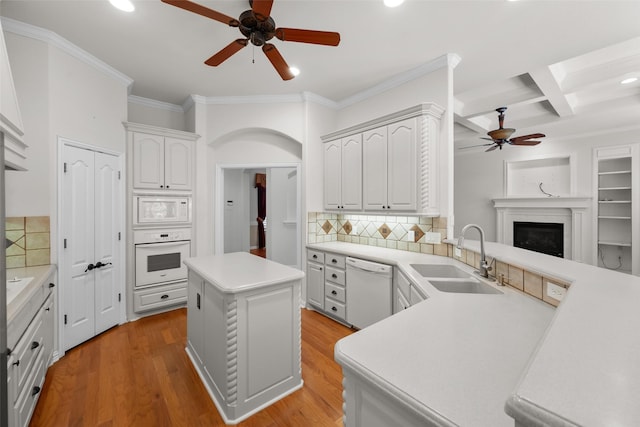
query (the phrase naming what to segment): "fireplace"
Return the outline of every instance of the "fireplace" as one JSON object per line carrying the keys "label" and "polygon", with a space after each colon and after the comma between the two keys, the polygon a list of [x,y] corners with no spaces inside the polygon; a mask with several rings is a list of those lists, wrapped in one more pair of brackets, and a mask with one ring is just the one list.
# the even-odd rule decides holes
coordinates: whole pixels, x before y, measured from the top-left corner
{"label": "fireplace", "polygon": [[560,223],[530,222],[513,221],[513,246],[538,252],[559,257],[564,259],[564,224]]}

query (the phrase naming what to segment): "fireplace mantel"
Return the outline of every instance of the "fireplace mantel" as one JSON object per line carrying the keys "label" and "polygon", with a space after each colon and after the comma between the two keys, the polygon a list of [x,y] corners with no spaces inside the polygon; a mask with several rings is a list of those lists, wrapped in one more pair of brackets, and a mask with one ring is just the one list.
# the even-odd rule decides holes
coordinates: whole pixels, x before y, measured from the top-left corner
{"label": "fireplace mantel", "polygon": [[564,250],[565,258],[581,262],[589,263],[591,259],[591,226],[590,213],[593,200],[589,197],[578,197],[569,196],[565,197],[513,197],[492,199],[497,212],[497,242],[513,246],[513,221],[547,222],[562,223],[565,231],[564,240]]}

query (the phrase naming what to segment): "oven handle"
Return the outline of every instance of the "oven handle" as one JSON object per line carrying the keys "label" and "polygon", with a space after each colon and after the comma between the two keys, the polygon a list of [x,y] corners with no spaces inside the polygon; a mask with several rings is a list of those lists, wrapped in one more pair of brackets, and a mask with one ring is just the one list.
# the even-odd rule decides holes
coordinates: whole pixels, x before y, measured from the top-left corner
{"label": "oven handle", "polygon": [[160,247],[181,246],[187,244],[189,244],[190,240],[180,240],[182,241],[162,242],[157,242],[140,244],[136,244],[137,247],[145,246],[149,246]]}

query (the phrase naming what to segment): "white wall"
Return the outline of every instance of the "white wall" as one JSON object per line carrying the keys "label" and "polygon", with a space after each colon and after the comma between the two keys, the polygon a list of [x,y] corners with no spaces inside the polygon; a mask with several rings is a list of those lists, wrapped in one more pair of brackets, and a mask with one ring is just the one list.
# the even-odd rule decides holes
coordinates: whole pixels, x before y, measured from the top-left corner
{"label": "white wall", "polygon": [[184,131],[191,130],[187,126],[187,122],[184,112],[176,106],[166,105],[159,102],[157,106],[149,105],[145,105],[139,102],[132,101],[129,97],[128,108],[128,122],[138,123]]}
{"label": "white wall", "polygon": [[[496,214],[491,199],[503,197],[504,175],[504,162],[509,161],[574,154],[576,161],[576,196],[593,197],[593,171],[592,152],[594,147],[640,143],[637,131],[612,132],[589,136],[581,136],[570,139],[555,140],[551,138],[545,139],[540,145],[533,147],[516,147],[512,146],[486,153],[481,148],[479,151],[465,150],[457,152],[455,158],[455,201],[454,199],[456,218],[455,235],[459,234],[461,228],[468,223],[476,223],[484,229],[488,241],[496,241]],[[579,134],[578,128],[575,134]]]}

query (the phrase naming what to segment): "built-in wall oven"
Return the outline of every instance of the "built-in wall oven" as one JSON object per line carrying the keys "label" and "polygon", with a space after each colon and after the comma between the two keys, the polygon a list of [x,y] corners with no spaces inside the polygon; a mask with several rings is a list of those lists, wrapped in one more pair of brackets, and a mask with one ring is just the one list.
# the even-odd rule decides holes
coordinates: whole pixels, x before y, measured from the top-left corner
{"label": "built-in wall oven", "polygon": [[187,279],[187,270],[182,261],[191,256],[191,228],[176,228],[174,229],[146,229],[134,230],[135,258],[135,288],[141,288],[149,286],[181,281]]}

